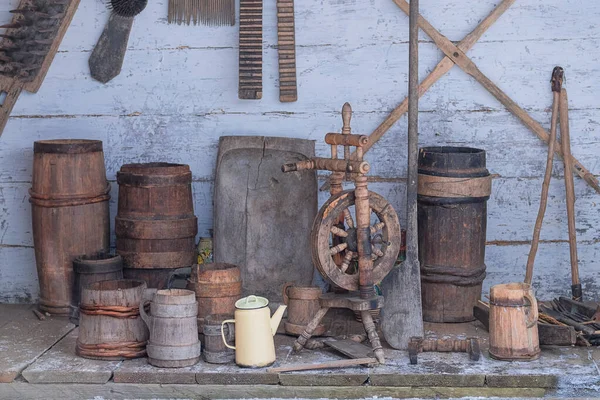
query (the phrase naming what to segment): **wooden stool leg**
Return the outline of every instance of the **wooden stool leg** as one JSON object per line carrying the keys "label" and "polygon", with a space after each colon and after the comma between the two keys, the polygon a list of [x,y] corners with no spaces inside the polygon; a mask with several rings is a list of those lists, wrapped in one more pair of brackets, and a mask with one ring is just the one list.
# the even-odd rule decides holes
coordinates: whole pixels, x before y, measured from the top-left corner
{"label": "wooden stool leg", "polygon": [[304,331],[297,339],[294,344],[293,349],[296,353],[303,349],[306,344],[308,340],[312,335],[314,331],[321,321],[327,312],[329,308],[327,307],[321,307],[314,317],[306,327]]}
{"label": "wooden stool leg", "polygon": [[370,311],[361,311],[361,315],[363,324],[366,331],[372,347],[376,358],[381,365],[385,363],[384,353],[380,340],[376,331],[376,328],[373,320]]}

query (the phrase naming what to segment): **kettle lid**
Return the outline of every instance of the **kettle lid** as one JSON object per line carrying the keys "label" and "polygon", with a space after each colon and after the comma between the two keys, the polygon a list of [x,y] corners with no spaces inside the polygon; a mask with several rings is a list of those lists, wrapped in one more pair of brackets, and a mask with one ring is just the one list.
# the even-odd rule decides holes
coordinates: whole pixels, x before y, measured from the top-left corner
{"label": "kettle lid", "polygon": [[245,297],[236,301],[235,306],[238,309],[257,309],[265,307],[270,303],[266,298],[253,295],[249,296]]}

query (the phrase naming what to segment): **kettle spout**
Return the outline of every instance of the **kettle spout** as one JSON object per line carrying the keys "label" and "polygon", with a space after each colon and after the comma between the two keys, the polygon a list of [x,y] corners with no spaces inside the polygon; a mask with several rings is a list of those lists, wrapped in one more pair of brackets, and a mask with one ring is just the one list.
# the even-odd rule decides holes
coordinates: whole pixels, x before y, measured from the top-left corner
{"label": "kettle spout", "polygon": [[281,321],[285,310],[286,310],[287,306],[285,305],[280,305],[271,318],[270,322],[271,326],[272,335],[274,336],[277,332],[277,330]]}

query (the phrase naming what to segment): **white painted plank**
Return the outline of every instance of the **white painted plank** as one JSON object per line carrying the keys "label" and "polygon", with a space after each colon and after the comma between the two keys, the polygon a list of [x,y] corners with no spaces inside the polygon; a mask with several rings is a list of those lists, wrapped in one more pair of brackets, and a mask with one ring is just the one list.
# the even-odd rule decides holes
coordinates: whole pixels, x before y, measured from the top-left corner
{"label": "white painted plank", "polygon": [[0,246],[0,303],[29,303],[36,302],[39,296],[39,290],[34,253],[34,249],[29,247],[8,247]]}

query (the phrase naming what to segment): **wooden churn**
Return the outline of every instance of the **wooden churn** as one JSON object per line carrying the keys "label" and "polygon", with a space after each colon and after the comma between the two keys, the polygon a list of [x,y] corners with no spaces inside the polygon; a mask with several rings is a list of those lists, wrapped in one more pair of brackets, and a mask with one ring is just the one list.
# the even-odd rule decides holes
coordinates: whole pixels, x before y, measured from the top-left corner
{"label": "wooden churn", "polygon": [[418,240],[421,275],[423,319],[429,322],[466,322],[474,319],[472,310],[481,296],[482,283],[486,275],[485,252],[487,217],[487,204],[491,191],[491,178],[486,166],[486,154],[484,150],[464,147],[426,147],[420,149],[418,159]]}
{"label": "wooden churn", "polygon": [[197,317],[198,305],[193,291],[182,289],[168,289],[157,291],[150,304],[150,314],[145,312],[145,301],[141,302],[139,308],[140,315],[148,327],[150,335],[147,347],[148,362],[156,367],[171,368],[176,368],[194,365],[199,361],[201,352],[201,345],[198,339]]}
{"label": "wooden churn", "polygon": [[[217,314],[215,315],[208,315],[204,320],[203,332],[204,342],[203,357],[206,362],[216,364],[223,364],[235,361],[235,351],[227,347],[223,341],[221,332],[222,322],[233,319],[233,314]],[[232,343],[235,339],[235,331],[234,324],[225,324],[223,328],[227,342]]]}
{"label": "wooden churn", "polygon": [[82,290],[80,305],[80,324],[76,347],[77,355],[87,358],[106,360],[121,360],[142,357],[146,356],[146,346],[149,336],[149,332],[139,313],[139,306],[141,302],[152,294],[154,290],[148,290],[145,282],[136,280],[111,280],[92,283]]}
{"label": "wooden churn", "polygon": [[490,290],[489,339],[489,352],[491,357],[501,360],[533,360],[538,358],[540,353],[539,341],[537,324],[538,320],[538,305],[531,286],[525,283],[508,283],[493,286]]}
{"label": "wooden churn", "polygon": [[70,321],[76,325],[79,325],[79,304],[83,288],[95,282],[106,280],[116,280],[123,279],[123,264],[121,256],[102,252],[89,255],[83,255],[78,257],[73,261],[74,279]]}
{"label": "wooden churn", "polygon": [[73,261],[75,257],[100,251],[107,251],[109,247],[109,196],[110,186],[106,178],[102,141],[97,140],[44,140],[34,142],[34,153],[32,185],[29,193],[32,213],[33,238],[40,291],[39,309],[53,314],[69,316],[71,310],[73,287]]}
{"label": "wooden churn", "polygon": [[242,282],[240,268],[235,265],[223,263],[208,263],[193,266],[187,288],[195,292],[198,303],[198,329],[201,334],[204,326],[204,320],[208,315],[215,314],[228,314],[233,315],[235,311],[235,302],[241,297],[242,289]]}
{"label": "wooden churn", "polygon": [[[304,331],[306,326],[313,318],[320,308],[319,298],[322,293],[321,288],[314,286],[294,286],[294,283],[289,282],[284,284],[282,294],[284,304],[288,306],[287,311],[287,320],[284,324],[285,332],[290,335],[300,336]],[[318,336],[323,334],[326,329],[325,325],[319,323],[312,336]]]}

